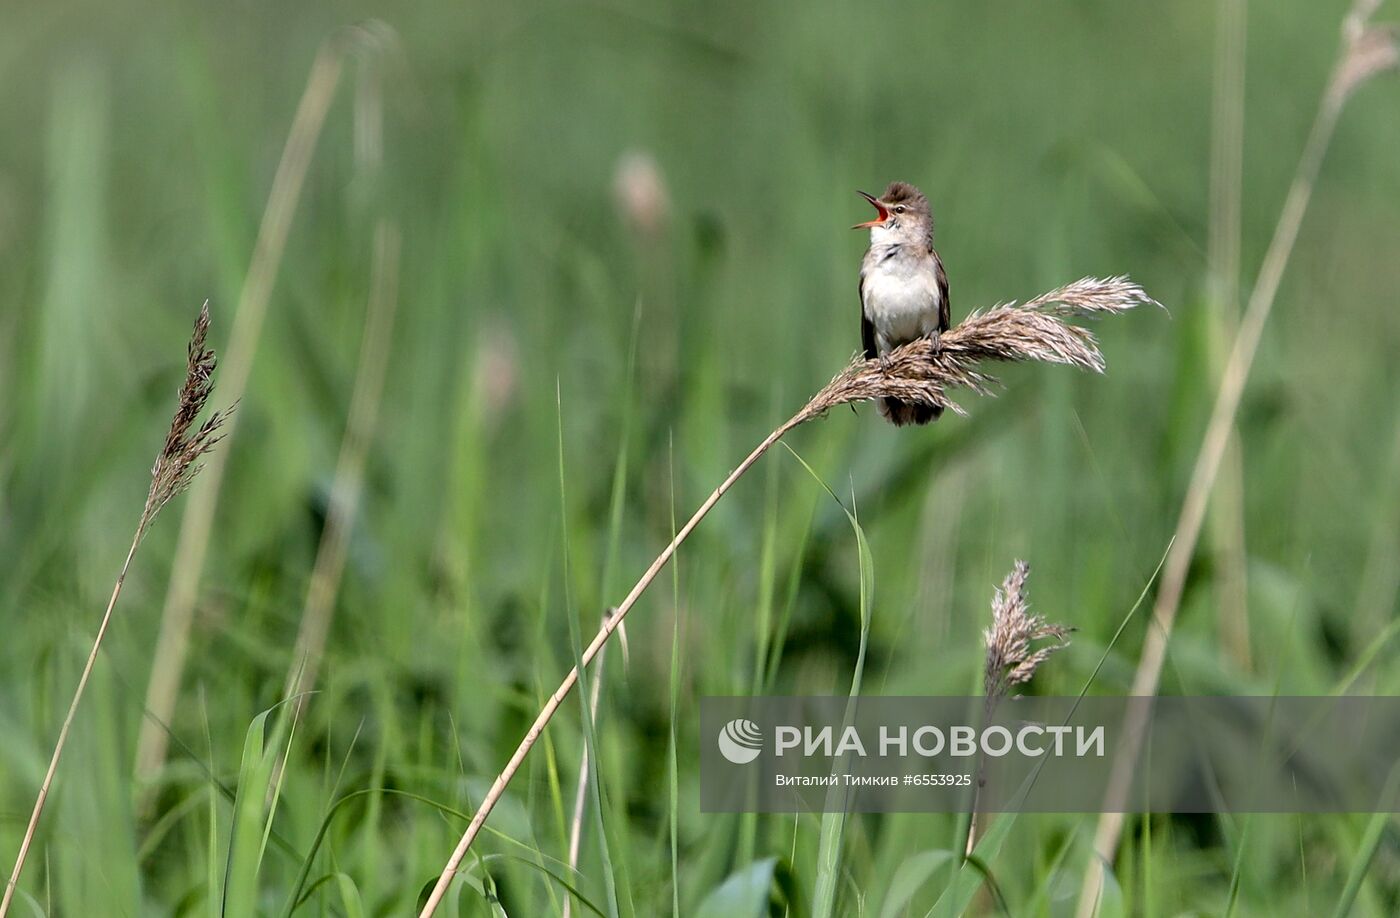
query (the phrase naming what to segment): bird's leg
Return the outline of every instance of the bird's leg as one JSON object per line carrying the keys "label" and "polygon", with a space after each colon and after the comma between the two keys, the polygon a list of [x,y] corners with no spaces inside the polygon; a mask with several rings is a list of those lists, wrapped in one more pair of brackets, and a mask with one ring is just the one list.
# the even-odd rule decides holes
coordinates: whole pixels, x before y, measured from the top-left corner
{"label": "bird's leg", "polygon": [[938,356],[941,352],[941,331],[936,328],[927,333],[925,336],[931,343],[932,356]]}
{"label": "bird's leg", "polygon": [[881,352],[878,356],[879,366],[882,373],[888,373],[891,363],[888,352]]}

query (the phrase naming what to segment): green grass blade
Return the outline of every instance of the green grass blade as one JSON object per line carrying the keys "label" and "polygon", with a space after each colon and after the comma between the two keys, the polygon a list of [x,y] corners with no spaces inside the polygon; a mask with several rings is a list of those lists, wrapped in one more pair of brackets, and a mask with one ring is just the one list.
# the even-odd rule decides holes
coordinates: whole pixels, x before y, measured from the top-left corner
{"label": "green grass blade", "polygon": [[[849,723],[853,716],[855,701],[861,690],[870,626],[870,606],[873,589],[873,564],[865,534],[855,514],[844,505],[832,490],[800,455],[784,442],[784,447],[831,497],[844,513],[857,541],[859,588],[859,604],[861,627],[858,650],[850,687],[845,720]],[[827,811],[822,815],[812,915],[816,918],[829,918],[835,911],[846,817],[844,806],[835,806],[838,797],[834,791],[827,801]]]}
{"label": "green grass blade", "polygon": [[695,914],[695,918],[767,918],[778,858],[767,858],[751,864],[733,874],[703,900]]}
{"label": "green grass blade", "polygon": [[365,909],[358,889],[353,879],[343,872],[337,872],[334,876],[334,880],[346,918],[365,918]]}
{"label": "green grass blade", "polygon": [[998,855],[1015,822],[1016,813],[1008,812],[1000,815],[978,842],[972,855],[967,858],[954,876],[953,883],[943,893],[926,914],[927,918],[939,915],[961,915],[966,912],[976,894],[985,883],[992,888],[994,897],[1002,911],[1006,909],[993,875],[988,866]]}
{"label": "green grass blade", "polygon": [[1400,765],[1392,770],[1377,812],[1369,819],[1355,858],[1352,863],[1342,894],[1333,913],[1333,918],[1348,918],[1351,914],[1366,877],[1380,849],[1387,825],[1396,817],[1389,811],[1395,800],[1397,789],[1397,780],[1400,776]]}
{"label": "green grass blade", "polygon": [[587,792],[601,860],[609,918],[617,918],[619,911],[617,886],[608,837],[604,821],[600,775],[601,767],[595,726],[589,703],[591,677],[583,663],[583,639],[571,598],[568,514],[565,468],[562,392],[556,379],[556,402],[558,477],[563,553],[562,557],[565,609],[574,664],[579,674],[575,696],[579,704],[585,748],[591,765],[587,775]]}
{"label": "green grass blade", "polygon": [[888,885],[879,918],[900,918],[919,890],[925,886],[939,869],[955,861],[955,854],[947,849],[930,849],[908,856],[896,869]]}
{"label": "green grass blade", "polygon": [[255,717],[246,731],[234,806],[233,822],[224,874],[223,914],[236,916],[256,914],[258,878],[262,859],[265,830],[263,815],[275,760],[275,743],[270,747],[266,744],[264,732],[267,719],[274,709],[268,709]]}

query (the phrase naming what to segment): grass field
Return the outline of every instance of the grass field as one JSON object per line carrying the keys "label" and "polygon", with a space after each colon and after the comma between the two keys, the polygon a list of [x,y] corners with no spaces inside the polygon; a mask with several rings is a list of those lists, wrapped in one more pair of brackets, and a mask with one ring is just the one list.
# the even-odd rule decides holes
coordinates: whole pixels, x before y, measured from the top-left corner
{"label": "grass field", "polygon": [[[200,480],[162,513],[135,559],[21,882],[15,915],[409,915],[442,868],[475,806],[589,636],[703,498],[751,448],[841,368],[859,344],[856,277],[868,207],[854,192],[904,178],[930,194],[957,319],[1083,276],[1129,274],[1165,306],[1098,323],[1107,374],[1038,365],[1006,368],[996,399],[959,396],[970,416],[901,431],[844,407],[794,433],[773,451],[719,504],[628,619],[626,646],[609,644],[595,718],[570,698],[491,817],[441,915],[557,915],[574,886],[573,914],[733,916],[795,915],[1073,914],[1097,818],[1066,815],[1007,816],[986,859],[1000,897],[955,880],[956,816],[851,816],[834,846],[818,817],[703,815],[697,801],[700,695],[848,692],[868,617],[863,689],[874,694],[976,693],[991,592],[1020,557],[1031,562],[1034,609],[1078,631],[1034,680],[1044,695],[1092,693],[1126,694],[1147,632],[1152,593],[1109,645],[1168,550],[1241,307],[1252,289],[1336,54],[1345,0],[1258,3],[1210,2],[663,4],[7,4],[0,35],[0,856],[8,867],[127,544],[182,374],[189,324],[208,298],[221,365],[215,405],[241,395],[236,427]],[[1342,111],[1260,346],[1189,574],[1160,689],[1168,694],[1400,693],[1400,293],[1400,79],[1363,85]],[[1100,915],[1392,915],[1400,911],[1400,824],[1368,815],[1212,817],[1130,817]],[[325,654],[293,730],[286,698],[307,617],[326,623]],[[567,866],[575,787],[589,730],[597,750],[577,876]],[[822,482],[856,515],[869,547],[865,603],[856,531]]]}

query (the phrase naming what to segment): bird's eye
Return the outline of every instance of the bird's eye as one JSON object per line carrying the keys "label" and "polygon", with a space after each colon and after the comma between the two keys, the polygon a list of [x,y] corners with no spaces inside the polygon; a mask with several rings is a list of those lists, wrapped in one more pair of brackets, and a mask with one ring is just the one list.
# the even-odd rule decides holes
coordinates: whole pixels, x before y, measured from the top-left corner
{"label": "bird's eye", "polygon": [[897,205],[894,209],[895,213],[900,214],[904,214],[907,208],[903,205]]}

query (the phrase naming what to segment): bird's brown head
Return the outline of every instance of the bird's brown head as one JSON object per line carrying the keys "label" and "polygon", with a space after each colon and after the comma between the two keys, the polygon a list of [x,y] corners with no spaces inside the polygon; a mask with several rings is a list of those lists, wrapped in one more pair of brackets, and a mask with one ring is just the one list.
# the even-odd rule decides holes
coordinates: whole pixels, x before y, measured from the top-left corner
{"label": "bird's brown head", "polygon": [[896,181],[890,183],[878,198],[865,192],[857,192],[877,209],[877,217],[873,220],[857,224],[852,229],[880,229],[882,233],[913,234],[931,232],[931,214],[928,200],[918,188],[910,184]]}

